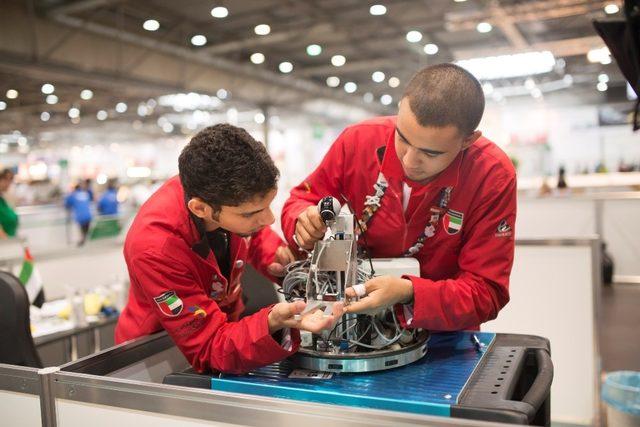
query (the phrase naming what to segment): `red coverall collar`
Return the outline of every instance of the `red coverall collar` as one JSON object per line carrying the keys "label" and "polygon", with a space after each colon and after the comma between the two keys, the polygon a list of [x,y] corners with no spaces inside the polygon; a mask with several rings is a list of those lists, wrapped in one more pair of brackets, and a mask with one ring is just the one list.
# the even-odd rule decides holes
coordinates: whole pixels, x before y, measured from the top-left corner
{"label": "red coverall collar", "polygon": [[[405,175],[400,161],[397,155],[395,147],[395,130],[390,135],[384,148],[382,161],[380,163],[380,156],[378,156],[378,160],[381,165],[381,171],[387,180],[392,180],[400,183],[408,180]],[[458,154],[452,163],[433,180],[429,184],[439,188],[448,187],[456,187],[465,151]]]}

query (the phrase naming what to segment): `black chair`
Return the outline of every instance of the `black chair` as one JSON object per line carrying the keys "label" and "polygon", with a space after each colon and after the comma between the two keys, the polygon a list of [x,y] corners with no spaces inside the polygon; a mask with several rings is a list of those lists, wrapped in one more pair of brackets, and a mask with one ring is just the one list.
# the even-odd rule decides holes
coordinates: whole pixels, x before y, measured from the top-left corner
{"label": "black chair", "polygon": [[30,328],[30,304],[26,290],[17,278],[8,272],[0,271],[0,363],[18,365],[37,368],[41,368],[42,364],[35,347]]}

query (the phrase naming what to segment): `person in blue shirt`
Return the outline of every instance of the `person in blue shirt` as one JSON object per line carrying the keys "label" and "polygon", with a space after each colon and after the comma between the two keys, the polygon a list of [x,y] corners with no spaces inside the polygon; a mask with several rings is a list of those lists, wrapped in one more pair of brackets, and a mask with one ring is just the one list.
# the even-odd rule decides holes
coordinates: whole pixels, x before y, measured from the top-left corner
{"label": "person in blue shirt", "polygon": [[117,198],[117,189],[116,185],[115,180],[109,180],[106,191],[102,195],[99,200],[97,205],[98,211],[100,215],[117,215],[119,210],[119,204]]}
{"label": "person in blue shirt", "polygon": [[73,192],[68,195],[65,200],[65,208],[72,212],[75,220],[79,225],[81,232],[81,239],[78,243],[78,247],[84,245],[87,237],[92,219],[91,204],[91,197],[85,185],[76,185]]}

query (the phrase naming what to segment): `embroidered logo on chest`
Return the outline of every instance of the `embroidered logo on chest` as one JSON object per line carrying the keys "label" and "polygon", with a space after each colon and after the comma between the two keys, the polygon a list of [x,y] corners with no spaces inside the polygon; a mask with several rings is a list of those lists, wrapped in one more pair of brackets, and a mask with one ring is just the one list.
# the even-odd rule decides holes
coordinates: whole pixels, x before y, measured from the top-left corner
{"label": "embroidered logo on chest", "polygon": [[462,229],[464,213],[449,209],[443,218],[443,225],[446,233],[450,235],[455,235]]}

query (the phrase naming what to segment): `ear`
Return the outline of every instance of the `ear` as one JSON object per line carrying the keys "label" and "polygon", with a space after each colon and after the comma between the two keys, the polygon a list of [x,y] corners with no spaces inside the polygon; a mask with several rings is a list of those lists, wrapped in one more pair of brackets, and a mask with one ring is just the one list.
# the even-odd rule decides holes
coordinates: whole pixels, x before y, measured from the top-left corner
{"label": "ear", "polygon": [[467,149],[468,148],[478,139],[482,136],[482,132],[478,130],[476,130],[473,132],[463,140],[462,149],[463,150]]}
{"label": "ear", "polygon": [[210,219],[212,216],[212,208],[200,198],[195,197],[190,199],[187,203],[187,207],[193,214],[199,218],[204,219]]}

